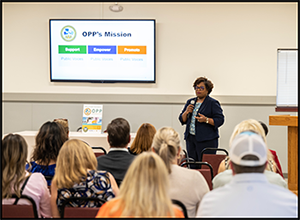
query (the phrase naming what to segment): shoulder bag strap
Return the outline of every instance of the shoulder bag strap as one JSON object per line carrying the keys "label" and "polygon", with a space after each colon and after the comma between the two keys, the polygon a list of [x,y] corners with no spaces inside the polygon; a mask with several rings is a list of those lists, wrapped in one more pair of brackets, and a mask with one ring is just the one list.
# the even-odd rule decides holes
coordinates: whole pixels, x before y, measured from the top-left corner
{"label": "shoulder bag strap", "polygon": [[[30,176],[28,176],[25,180],[25,181],[20,191],[20,197],[22,196],[22,193],[28,181]],[[18,198],[17,197],[13,205],[16,205],[20,198]]]}

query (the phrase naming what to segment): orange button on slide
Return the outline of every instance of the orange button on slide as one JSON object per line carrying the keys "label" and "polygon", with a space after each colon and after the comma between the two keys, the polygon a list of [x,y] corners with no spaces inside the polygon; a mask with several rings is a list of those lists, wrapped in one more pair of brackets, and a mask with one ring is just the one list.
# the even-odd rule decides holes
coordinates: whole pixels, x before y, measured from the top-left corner
{"label": "orange button on slide", "polygon": [[146,54],[146,46],[118,46],[118,54]]}

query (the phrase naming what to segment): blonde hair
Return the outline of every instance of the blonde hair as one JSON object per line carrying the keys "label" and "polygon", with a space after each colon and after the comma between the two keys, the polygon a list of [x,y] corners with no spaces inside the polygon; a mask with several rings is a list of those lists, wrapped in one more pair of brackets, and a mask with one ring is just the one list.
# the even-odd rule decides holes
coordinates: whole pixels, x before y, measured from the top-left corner
{"label": "blonde hair", "polygon": [[[236,136],[242,132],[247,131],[252,131],[262,136],[263,139],[267,147],[267,142],[266,138],[265,131],[260,122],[254,119],[248,119],[241,122],[237,125],[236,125],[232,134],[230,138],[229,145],[230,147],[231,145],[233,140]],[[274,158],[270,150],[268,148],[268,165],[266,168],[267,170],[271,170],[273,169],[272,166],[276,167],[275,168],[275,169],[279,169],[278,168],[274,160]],[[277,171],[275,170],[272,171],[276,172]]]}
{"label": "blonde hair", "polygon": [[119,209],[123,209],[122,212],[121,217],[159,217],[174,216],[174,212],[171,200],[168,193],[169,182],[167,170],[161,158],[153,152],[143,152],[136,157],[128,169],[120,188],[119,194],[117,198],[119,200],[118,204],[111,209],[111,214]]}
{"label": "blonde hair", "polygon": [[68,137],[69,133],[69,127],[68,120],[67,119],[59,118],[58,119],[54,119],[54,122],[61,124],[63,127],[67,137]]}
{"label": "blonde hair", "polygon": [[97,162],[96,157],[91,147],[90,147],[82,141],[77,139],[72,139],[65,142],[60,150],[56,163],[55,175],[54,176],[53,181],[56,181],[58,189],[65,188],[70,188],[76,183],[81,183],[82,179],[87,177],[87,169],[96,170]]}
{"label": "blonde hair", "polygon": [[166,166],[169,173],[171,173],[171,166],[172,162],[176,156],[180,147],[180,137],[178,133],[173,128],[169,127],[163,127],[158,130],[154,136],[152,146],[157,154],[162,158]]}
{"label": "blonde hair", "polygon": [[2,198],[10,198],[13,192],[20,198],[20,193],[21,183],[25,180],[26,176],[25,166],[27,161],[27,157],[28,151],[27,144],[25,140],[21,135],[11,133],[7,135],[2,139],[2,145],[1,149],[2,155]]}
{"label": "blonde hair", "polygon": [[130,147],[130,151],[136,154],[139,154],[143,152],[144,151],[148,151],[151,147],[152,141],[154,136],[156,132],[156,130],[154,126],[148,123],[143,123],[139,128],[133,141]]}

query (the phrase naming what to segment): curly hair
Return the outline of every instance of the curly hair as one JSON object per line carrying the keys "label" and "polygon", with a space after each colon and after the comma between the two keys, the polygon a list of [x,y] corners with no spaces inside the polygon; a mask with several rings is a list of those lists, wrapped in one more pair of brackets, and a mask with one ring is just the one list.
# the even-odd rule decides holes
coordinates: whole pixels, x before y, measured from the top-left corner
{"label": "curly hair", "polygon": [[37,161],[38,163],[43,165],[48,166],[51,160],[56,160],[61,147],[67,139],[63,126],[61,124],[54,122],[46,121],[41,127],[36,137],[36,145],[31,158],[33,161]]}
{"label": "curly hair", "polygon": [[204,84],[206,88],[206,89],[208,92],[209,95],[214,87],[214,84],[209,80],[205,77],[199,77],[194,81],[193,86],[193,88],[202,82],[204,82]]}

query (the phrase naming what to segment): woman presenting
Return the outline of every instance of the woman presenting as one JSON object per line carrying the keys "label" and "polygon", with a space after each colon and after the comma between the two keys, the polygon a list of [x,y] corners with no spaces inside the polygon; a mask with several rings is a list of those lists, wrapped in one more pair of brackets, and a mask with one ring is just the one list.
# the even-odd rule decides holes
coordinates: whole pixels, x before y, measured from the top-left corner
{"label": "woman presenting", "polygon": [[[211,81],[204,77],[198,77],[194,82],[193,86],[195,91],[196,97],[189,99],[186,103],[182,111],[179,116],[179,120],[182,125],[186,124],[186,129],[184,134],[184,138],[186,141],[186,145],[188,156],[192,158],[196,161],[200,161],[200,155],[202,150],[207,147],[214,148],[218,148],[218,142],[219,134],[218,129],[224,122],[224,118],[223,111],[218,101],[214,99],[209,96],[214,86]],[[215,154],[217,152],[212,150],[213,151],[205,151],[205,153]]]}

